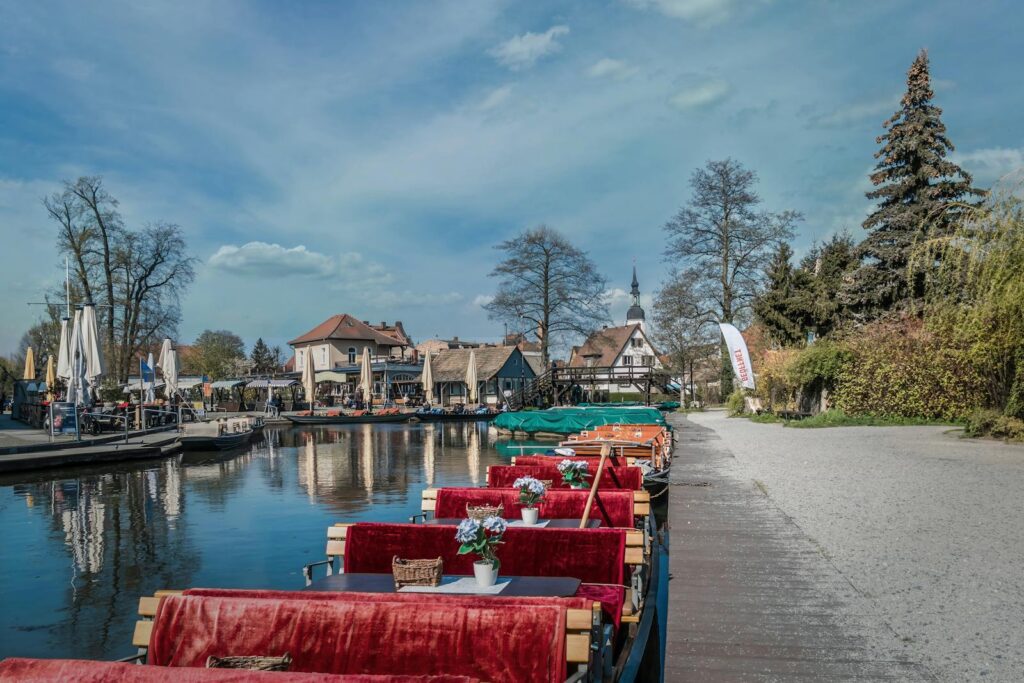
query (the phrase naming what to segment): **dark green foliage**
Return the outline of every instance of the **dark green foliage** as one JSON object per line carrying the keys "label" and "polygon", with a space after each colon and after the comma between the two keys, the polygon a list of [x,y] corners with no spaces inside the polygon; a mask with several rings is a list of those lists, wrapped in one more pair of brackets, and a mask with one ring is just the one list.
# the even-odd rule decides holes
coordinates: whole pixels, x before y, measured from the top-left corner
{"label": "dark green foliage", "polygon": [[250,358],[253,364],[253,372],[257,374],[269,374],[277,371],[277,359],[273,352],[265,343],[262,338],[258,338],[253,347]]}
{"label": "dark green foliage", "polygon": [[793,251],[787,243],[780,243],[767,270],[767,289],[754,302],[754,319],[762,324],[773,341],[783,346],[795,345],[805,342],[807,332],[813,325],[813,306],[814,302],[813,277],[802,268],[794,268],[791,261]]}
{"label": "dark green foliage", "polygon": [[924,238],[947,234],[957,217],[957,204],[983,192],[972,187],[972,177],[945,157],[954,149],[941,118],[941,109],[932,104],[933,92],[931,85],[927,52],[921,51],[907,72],[907,88],[899,111],[883,124],[886,132],[876,139],[882,147],[875,155],[878,162],[870,178],[876,189],[866,193],[869,199],[879,201],[876,209],[862,224],[869,234],[856,250],[861,264],[854,274],[845,294],[854,312],[859,316],[869,318],[922,297],[931,264],[920,263],[909,269],[911,252],[916,242]]}
{"label": "dark green foliage", "polygon": [[823,244],[814,246],[801,262],[800,269],[810,276],[811,288],[811,309],[812,329],[818,338],[826,336],[842,325],[845,316],[845,312],[840,301],[840,293],[844,280],[857,263],[853,238],[844,231]]}

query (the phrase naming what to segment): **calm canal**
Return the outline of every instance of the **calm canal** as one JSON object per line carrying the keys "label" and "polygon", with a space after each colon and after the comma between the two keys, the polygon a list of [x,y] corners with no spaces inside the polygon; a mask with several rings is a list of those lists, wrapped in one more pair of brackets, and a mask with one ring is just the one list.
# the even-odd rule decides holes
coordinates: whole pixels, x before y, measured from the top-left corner
{"label": "calm canal", "polygon": [[403,521],[420,510],[421,490],[432,486],[485,484],[487,465],[507,462],[485,422],[441,425],[366,425],[308,428],[268,428],[249,449],[219,454],[186,454],[170,459],[23,475],[0,478],[0,528],[4,550],[0,554],[0,656],[112,658],[134,654],[131,643],[138,598],[161,588],[224,587],[303,588],[302,565],[323,559],[327,526],[340,521]]}

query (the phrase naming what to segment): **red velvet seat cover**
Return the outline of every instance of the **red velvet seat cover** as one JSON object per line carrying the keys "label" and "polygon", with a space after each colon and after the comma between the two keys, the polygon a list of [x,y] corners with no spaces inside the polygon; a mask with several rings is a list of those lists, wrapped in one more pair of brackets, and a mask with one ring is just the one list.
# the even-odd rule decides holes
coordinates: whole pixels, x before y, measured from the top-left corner
{"label": "red velvet seat cover", "polygon": [[[583,461],[587,462],[591,472],[595,472],[600,460],[600,456],[567,456],[524,455],[526,456],[515,456],[515,466],[546,467],[557,466],[557,464],[563,460],[568,459],[574,461]],[[606,467],[628,467],[627,457],[621,456],[610,455],[606,461]]]}
{"label": "red velvet seat cover", "polygon": [[[437,490],[435,518],[462,518],[466,516],[466,505],[488,504],[492,505],[503,504],[505,517],[511,520],[520,518],[521,506],[518,489],[476,488],[443,488]],[[630,490],[599,489],[591,509],[591,518],[599,520],[605,527],[634,527],[633,509],[634,492]],[[552,489],[547,492],[544,502],[538,504],[539,516],[543,519],[581,519],[585,508],[589,492],[564,489]]]}
{"label": "red velvet seat cover", "polygon": [[111,681],[148,683],[157,682],[190,683],[310,683],[480,683],[478,678],[446,675],[442,676],[336,675],[318,673],[262,672],[192,667],[173,668],[88,660],[10,658],[0,662],[0,681],[31,681],[35,683],[107,683]]}
{"label": "red velvet seat cover", "polygon": [[[509,527],[498,550],[498,556],[501,561],[501,573],[507,576],[561,576],[578,578],[585,583],[604,583],[624,585],[626,575],[624,565],[626,531],[618,529],[561,529]],[[358,573],[391,573],[391,562],[394,555],[407,559],[443,558],[445,574],[472,575],[475,556],[457,554],[459,544],[454,540],[455,526],[406,524],[358,523],[348,528],[344,556],[344,571]]]}
{"label": "red velvet seat cover", "polygon": [[566,670],[564,658],[566,611],[562,605],[533,605],[528,609],[510,609],[479,598],[474,606],[457,606],[441,601],[355,601],[336,599],[270,599],[171,594],[160,601],[148,650],[150,663],[162,666],[202,666],[209,656],[291,653],[293,671],[350,674],[420,675],[449,673],[474,677],[497,683],[523,681],[563,681]]}
{"label": "red velvet seat cover", "polygon": [[[551,480],[553,488],[570,488],[563,480],[562,474],[558,471],[556,466],[546,467],[541,466],[501,465],[488,468],[488,488],[511,488],[516,479],[523,476],[532,476],[538,479]],[[621,489],[638,490],[643,487],[643,474],[639,467],[605,467],[602,473],[599,489]]]}

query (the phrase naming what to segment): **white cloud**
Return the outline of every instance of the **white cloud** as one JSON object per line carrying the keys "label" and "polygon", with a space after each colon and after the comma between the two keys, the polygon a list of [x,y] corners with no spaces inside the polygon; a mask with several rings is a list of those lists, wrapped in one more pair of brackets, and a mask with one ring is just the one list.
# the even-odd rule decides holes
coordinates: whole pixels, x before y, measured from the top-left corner
{"label": "white cloud", "polygon": [[496,109],[509,100],[512,92],[512,85],[506,85],[494,89],[483,99],[477,107],[479,111],[484,112],[490,111]]}
{"label": "white cloud", "polygon": [[625,0],[626,4],[641,9],[652,9],[672,18],[682,19],[703,26],[719,23],[728,19],[733,15],[734,11],[743,5],[743,0]]}
{"label": "white cloud", "polygon": [[620,60],[609,58],[603,58],[587,69],[587,74],[593,78],[610,78],[614,80],[623,80],[635,75],[638,71],[636,67],[631,66],[625,62]]}
{"label": "white cloud", "polygon": [[986,183],[992,183],[1008,175],[1024,170],[1024,148],[1011,148],[996,147],[979,149],[971,152],[953,154],[952,160],[974,176],[976,180]]}
{"label": "white cloud", "polygon": [[724,100],[731,93],[731,88],[727,82],[717,79],[707,81],[682,91],[670,98],[670,103],[678,109],[685,110],[702,108],[712,106]]}
{"label": "white cloud", "polygon": [[825,113],[812,115],[807,122],[809,126],[817,128],[834,128],[850,126],[869,119],[876,119],[878,126],[900,106],[900,95],[893,96],[848,104]]}
{"label": "white cloud", "polygon": [[557,25],[540,34],[529,32],[521,35],[515,36],[490,50],[489,54],[501,64],[514,71],[530,67],[543,57],[561,50],[561,44],[557,41],[557,37],[569,34],[569,27],[564,25]]}
{"label": "white cloud", "polygon": [[241,246],[223,245],[209,258],[209,266],[236,274],[247,275],[283,277],[292,275],[322,277],[328,276],[336,271],[335,261],[331,257],[309,250],[303,245],[287,248],[277,244],[270,244],[263,242],[250,242]]}
{"label": "white cloud", "polygon": [[492,295],[482,294],[478,294],[473,300],[473,305],[479,307],[483,307],[492,302],[496,298]]}

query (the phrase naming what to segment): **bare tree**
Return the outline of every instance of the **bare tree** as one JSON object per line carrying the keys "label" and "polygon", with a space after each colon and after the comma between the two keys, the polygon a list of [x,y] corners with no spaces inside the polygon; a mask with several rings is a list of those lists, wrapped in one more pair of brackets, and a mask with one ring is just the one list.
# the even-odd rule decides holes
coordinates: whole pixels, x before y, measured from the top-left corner
{"label": "bare tree", "polygon": [[494,300],[485,306],[491,318],[515,323],[522,320],[535,329],[540,341],[543,364],[547,366],[553,341],[572,334],[586,335],[608,318],[605,296],[606,282],[585,252],[576,247],[558,232],[542,224],[496,246],[505,256],[490,275],[500,280]]}
{"label": "bare tree", "polygon": [[[665,286],[657,293],[654,302],[651,335],[665,355],[666,364],[670,370],[677,372],[684,381],[688,378],[692,385],[695,363],[707,361],[709,348],[717,349],[718,333],[714,316],[700,310],[693,286],[697,279],[693,273],[672,271]],[[684,396],[684,402],[688,405],[693,396],[688,394]]]}
{"label": "bare tree", "polygon": [[[772,213],[758,209],[761,200],[755,191],[757,175],[732,159],[710,161],[692,174],[690,182],[693,194],[690,200],[665,227],[669,240],[665,253],[666,259],[674,265],[676,278],[683,277],[690,281],[668,291],[684,291],[693,299],[680,310],[689,310],[688,324],[697,325],[709,322],[742,324],[747,321],[766,265],[777,245],[792,238],[794,225],[803,217],[795,211]],[[722,383],[723,396],[732,390],[732,368],[723,344]]]}

